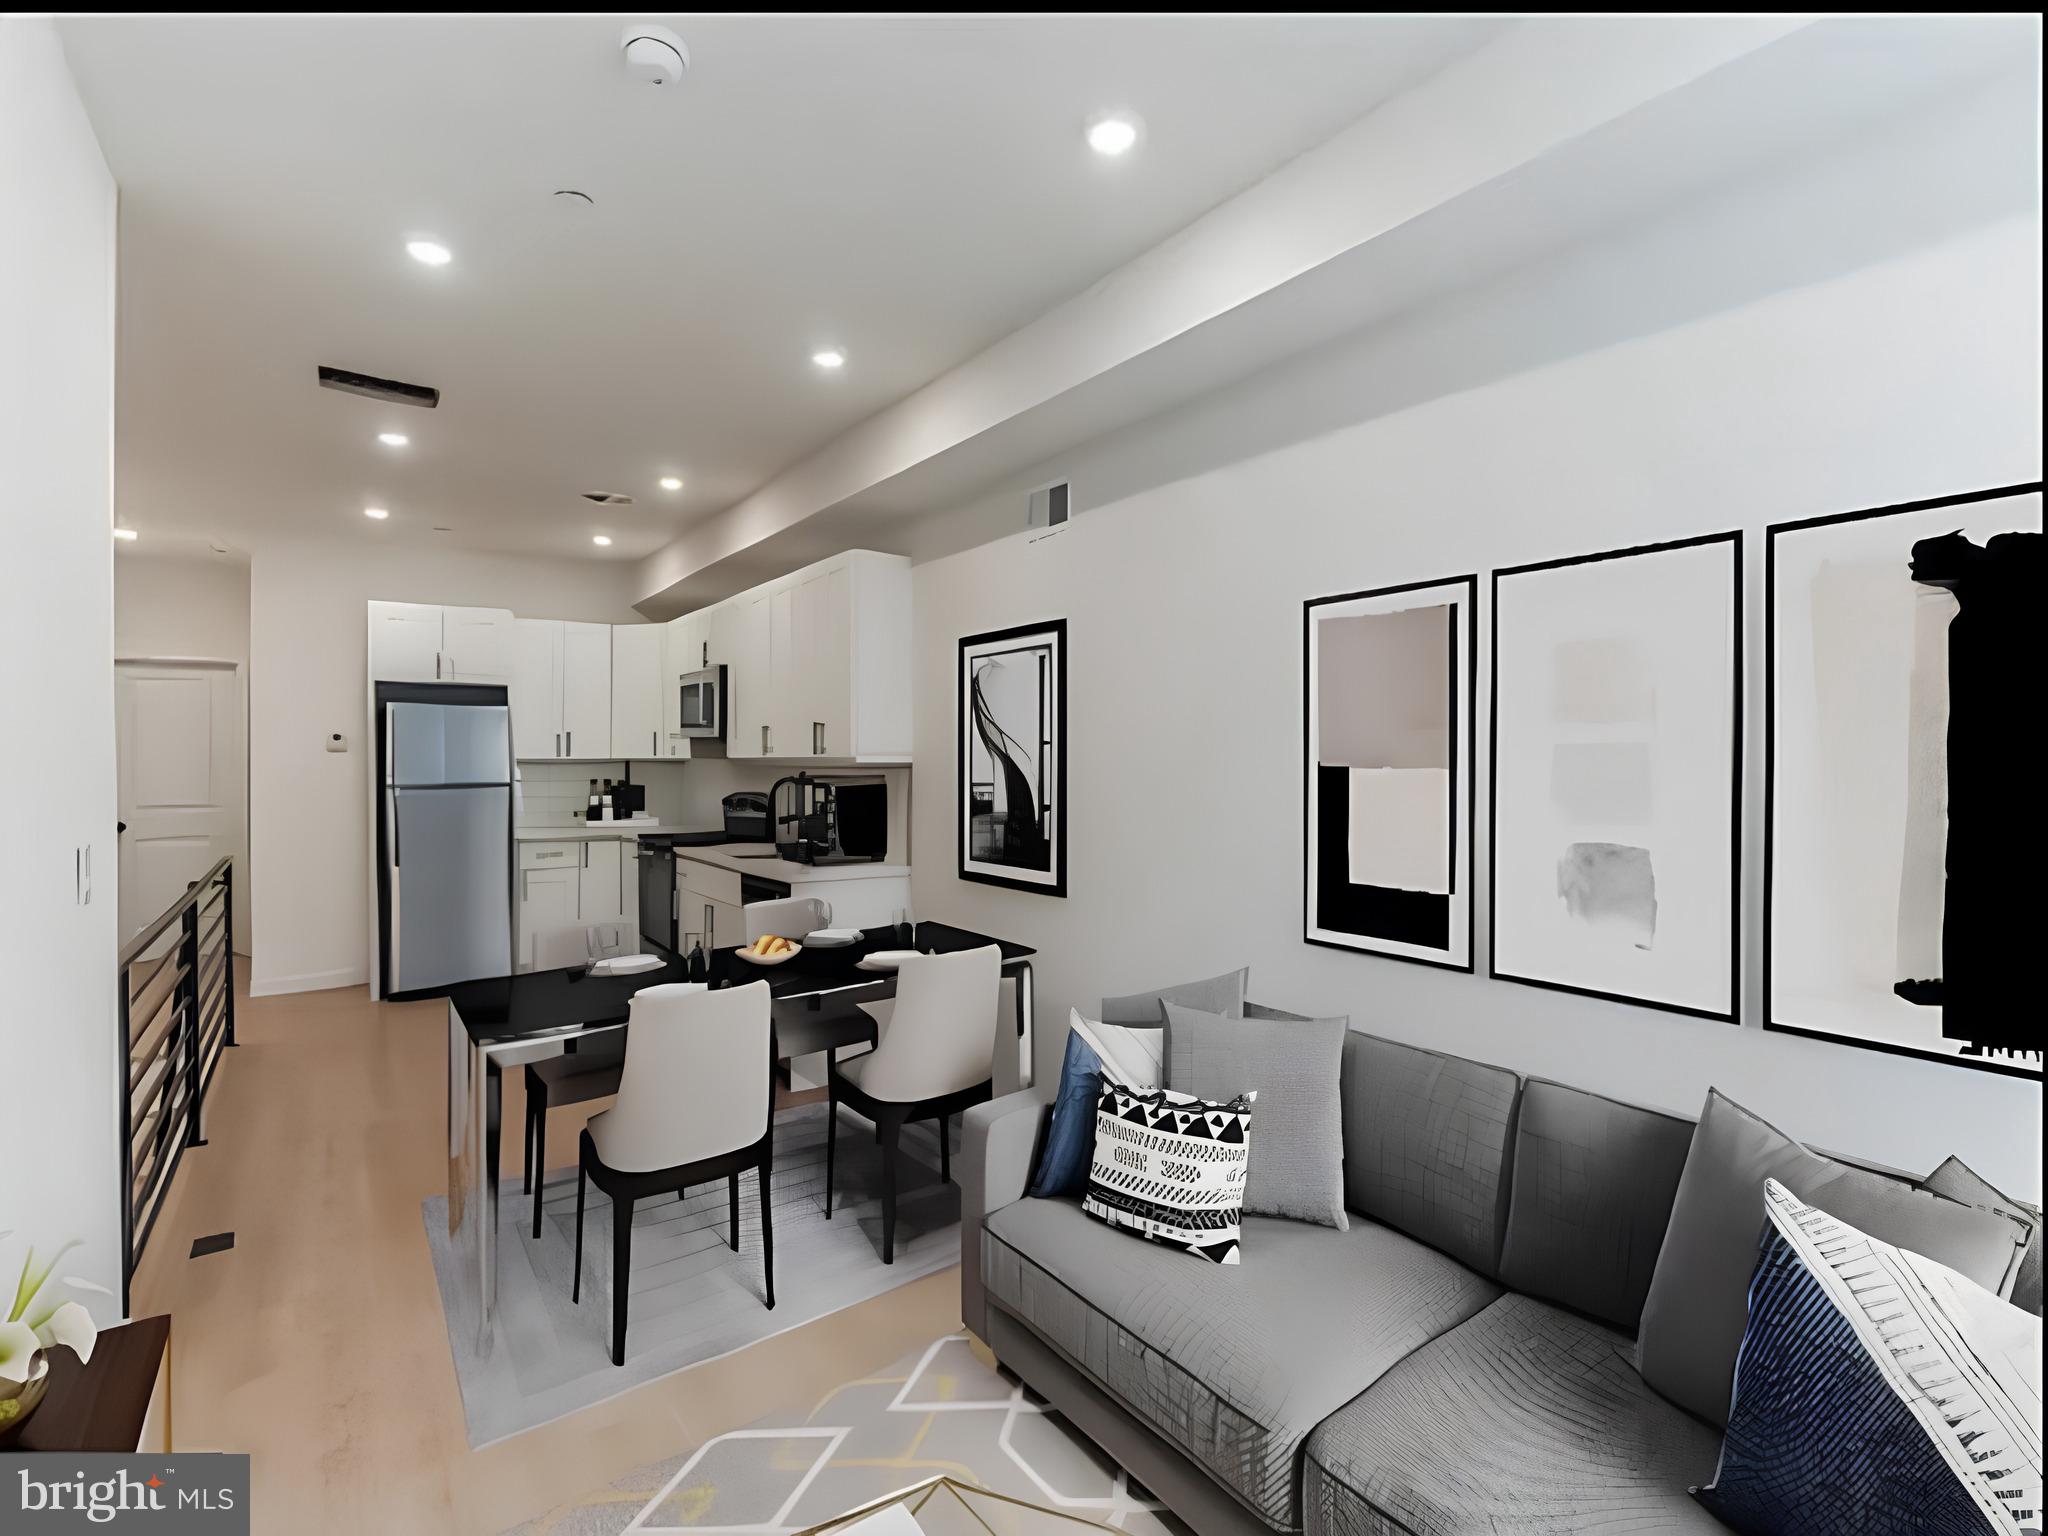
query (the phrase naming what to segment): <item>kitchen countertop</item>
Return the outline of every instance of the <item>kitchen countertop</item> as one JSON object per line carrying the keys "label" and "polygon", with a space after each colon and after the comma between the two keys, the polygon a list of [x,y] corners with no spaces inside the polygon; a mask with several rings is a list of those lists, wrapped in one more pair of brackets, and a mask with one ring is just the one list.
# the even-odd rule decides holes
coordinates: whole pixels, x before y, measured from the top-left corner
{"label": "kitchen countertop", "polygon": [[[793,886],[811,882],[909,876],[912,868],[907,864],[872,862],[813,865],[772,857],[743,857],[736,851],[766,849],[766,843],[739,843],[676,848],[677,857],[736,872],[781,881]],[[574,841],[635,838],[644,833],[679,832],[693,829],[667,824],[577,823],[567,827],[518,826],[514,835],[517,841]]]}

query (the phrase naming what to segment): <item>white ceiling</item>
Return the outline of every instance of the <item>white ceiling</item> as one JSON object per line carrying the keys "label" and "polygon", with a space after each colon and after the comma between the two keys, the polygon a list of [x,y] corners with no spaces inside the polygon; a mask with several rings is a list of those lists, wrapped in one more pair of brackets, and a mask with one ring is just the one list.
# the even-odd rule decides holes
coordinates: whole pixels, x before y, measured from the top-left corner
{"label": "white ceiling", "polygon": [[[245,549],[283,538],[337,538],[620,559],[642,556],[758,487],[777,471],[1111,272],[1380,103],[1497,34],[1498,22],[1430,17],[666,18],[693,50],[690,78],[676,91],[634,85],[618,66],[619,17],[149,17],[65,20],[65,47],[122,194],[118,467],[120,515],[154,545],[218,538]],[[438,410],[386,406],[314,387],[317,363],[439,386]],[[1088,117],[1109,107],[1140,113],[1146,138],[1121,162],[1095,157],[1081,139]],[[454,263],[433,271],[406,257],[404,240],[425,234],[452,247]],[[849,366],[826,376],[807,361],[823,343],[845,347]],[[583,490],[633,493],[631,509],[588,507]],[[597,199],[572,211],[550,194],[567,186]],[[409,432],[407,450],[379,447],[379,430]],[[665,472],[687,478],[679,497],[656,488]],[[366,503],[392,509],[383,525],[362,518]]]}

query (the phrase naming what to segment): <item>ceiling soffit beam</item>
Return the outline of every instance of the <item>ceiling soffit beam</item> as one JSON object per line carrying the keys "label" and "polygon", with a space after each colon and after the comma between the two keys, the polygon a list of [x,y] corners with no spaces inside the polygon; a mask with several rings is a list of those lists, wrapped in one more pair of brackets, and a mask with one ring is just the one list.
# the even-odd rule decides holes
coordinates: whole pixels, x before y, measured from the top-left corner
{"label": "ceiling soffit beam", "polygon": [[1544,18],[1521,22],[1490,43],[1369,114],[1090,288],[800,460],[738,503],[698,523],[636,568],[639,606],[655,614],[685,606],[663,596],[701,572],[1068,392],[1632,111],[1805,27],[1803,18],[1732,17]]}

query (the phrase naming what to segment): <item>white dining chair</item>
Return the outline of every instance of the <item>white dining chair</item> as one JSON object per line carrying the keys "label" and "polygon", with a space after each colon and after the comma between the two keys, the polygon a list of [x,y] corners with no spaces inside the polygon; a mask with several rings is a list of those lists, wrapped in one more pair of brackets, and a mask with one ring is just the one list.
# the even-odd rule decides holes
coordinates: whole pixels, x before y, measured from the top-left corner
{"label": "white dining chair", "polygon": [[[525,1125],[522,1189],[532,1195],[532,1232],[537,1240],[541,1233],[546,1165],[545,1142],[546,1120],[550,1109],[609,1097],[618,1091],[624,1048],[624,1031],[611,1029],[589,1040],[542,1043],[522,1049],[513,1063],[524,1067]],[[563,969],[588,963],[617,941],[612,925],[564,925],[533,933],[534,971]]]}
{"label": "white dining chair", "polygon": [[894,999],[861,1005],[878,1023],[875,1049],[832,1064],[828,1074],[829,1101],[825,1199],[827,1219],[831,1218],[838,1109],[843,1104],[874,1122],[881,1149],[883,1216],[883,1263],[892,1263],[897,1201],[897,1150],[903,1125],[917,1121],[938,1120],[942,1179],[950,1180],[950,1118],[992,1097],[992,1067],[1000,989],[1001,950],[992,944],[978,949],[908,958],[898,967]]}
{"label": "white dining chair", "polygon": [[758,1169],[766,1307],[775,1306],[771,1214],[774,1041],[768,985],[761,982],[714,991],[699,983],[660,984],[638,992],[630,999],[626,1052],[616,1105],[592,1117],[580,1135],[573,1301],[579,1304],[586,1183],[595,1182],[613,1204],[612,1362],[623,1366],[634,1206],[637,1200],[724,1178],[729,1186],[729,1244],[737,1252],[740,1243],[740,1173]]}
{"label": "white dining chair", "polygon": [[807,934],[831,926],[832,908],[830,902],[814,897],[792,897],[746,903],[742,909],[747,944],[769,934],[799,941]]}

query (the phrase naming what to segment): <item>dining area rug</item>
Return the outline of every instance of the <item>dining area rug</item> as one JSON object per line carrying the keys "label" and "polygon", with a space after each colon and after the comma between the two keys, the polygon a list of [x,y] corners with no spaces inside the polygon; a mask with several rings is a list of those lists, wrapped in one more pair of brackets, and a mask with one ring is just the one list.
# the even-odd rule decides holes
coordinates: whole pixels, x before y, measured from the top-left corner
{"label": "dining area rug", "polygon": [[688,1531],[704,1536],[775,1536],[802,1531],[937,1474],[1040,1507],[1139,1536],[1189,1536],[1188,1528],[1053,1408],[1010,1375],[976,1358],[965,1335],[944,1336],[886,1369],[840,1384],[815,1404],[771,1414],[744,1428],[713,1437],[694,1450],[644,1467],[517,1527],[505,1536],[599,1536]]}
{"label": "dining area rug", "polygon": [[939,1178],[937,1128],[932,1122],[906,1126],[900,1146],[895,1261],[881,1263],[880,1160],[866,1124],[844,1115],[839,1126],[834,1216],[824,1215],[825,1103],[809,1103],[777,1112],[771,1192],[777,1307],[765,1308],[757,1175],[742,1175],[740,1248],[728,1246],[728,1192],[724,1181],[692,1189],[685,1199],[642,1200],[635,1209],[625,1364],[611,1364],[612,1208],[601,1190],[587,1186],[581,1304],[573,1303],[576,1179],[574,1169],[556,1169],[545,1187],[540,1237],[533,1237],[531,1197],[521,1191],[516,1169],[500,1184],[496,1338],[489,1354],[478,1351],[473,1308],[448,1231],[445,1195],[423,1201],[422,1212],[472,1449],[518,1434],[678,1370],[708,1361],[920,1278],[958,1261],[959,1190]]}

